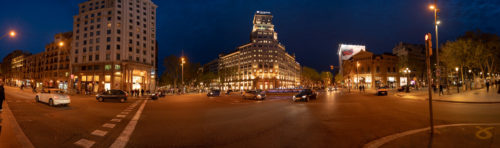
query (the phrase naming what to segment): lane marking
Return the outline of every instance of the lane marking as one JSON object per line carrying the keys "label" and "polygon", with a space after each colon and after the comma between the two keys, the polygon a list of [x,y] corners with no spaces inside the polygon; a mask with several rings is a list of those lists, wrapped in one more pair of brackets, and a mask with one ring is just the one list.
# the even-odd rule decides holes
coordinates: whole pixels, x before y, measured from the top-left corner
{"label": "lane marking", "polygon": [[146,102],[149,100],[145,100],[141,105],[138,110],[135,114],[134,116],[129,122],[125,128],[120,135],[114,142],[110,147],[111,148],[124,148],[127,144],[133,132],[134,131],[139,119],[146,104]]}
{"label": "lane marking", "polygon": [[477,136],[475,137],[482,140],[489,139],[493,136],[491,132],[489,130],[493,129],[495,127],[489,127],[483,128],[479,126],[476,126],[477,129],[480,129],[476,132],[475,136]]}
{"label": "lane marking", "polygon": [[123,112],[119,113],[121,114],[128,115],[130,113],[125,111]]}
{"label": "lane marking", "polygon": [[101,126],[103,127],[109,128],[113,128],[117,125],[115,124],[106,123]]}
{"label": "lane marking", "polygon": [[121,122],[121,119],[115,119],[117,118],[110,120],[113,122]]}
{"label": "lane marking", "polygon": [[73,144],[80,146],[84,148],[88,148],[92,147],[95,143],[96,142],[89,140],[85,139],[81,139]]}
{"label": "lane marking", "polygon": [[[403,132],[394,134],[377,139],[370,142],[364,145],[363,148],[377,148],[387,143],[396,139],[401,138],[406,136],[415,134],[421,132],[426,131],[430,131],[430,127],[425,127],[427,128],[416,129]],[[500,123],[463,123],[461,124],[454,124],[440,125],[434,126],[434,129],[444,128],[449,127],[468,126],[499,126],[500,124]]]}
{"label": "lane marking", "polygon": [[121,118],[125,118],[127,116],[125,115],[118,115],[115,117]]}
{"label": "lane marking", "polygon": [[104,136],[107,134],[107,131],[97,130],[94,131],[90,134],[103,137]]}

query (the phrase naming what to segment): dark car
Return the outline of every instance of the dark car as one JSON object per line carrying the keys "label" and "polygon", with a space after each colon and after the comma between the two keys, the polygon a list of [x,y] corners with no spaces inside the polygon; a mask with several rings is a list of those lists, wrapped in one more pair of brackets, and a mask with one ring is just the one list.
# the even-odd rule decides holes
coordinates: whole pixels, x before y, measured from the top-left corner
{"label": "dark car", "polygon": [[251,91],[247,91],[242,94],[242,98],[245,99],[253,99],[264,100],[266,96],[264,91],[258,90],[249,90]]}
{"label": "dark car", "polygon": [[208,97],[220,96],[221,91],[219,90],[212,90],[208,93],[207,94]]}
{"label": "dark car", "polygon": [[388,95],[388,87],[386,86],[380,86],[382,87],[378,87],[377,90],[376,94],[379,96],[384,95]]}
{"label": "dark car", "polygon": [[297,102],[298,101],[304,101],[308,102],[311,99],[316,99],[317,97],[317,93],[314,91],[310,89],[305,89],[301,91],[297,95],[293,96],[293,101]]}
{"label": "dark car", "polygon": [[120,90],[108,90],[96,95],[96,99],[100,102],[102,102],[106,99],[119,99],[122,103],[126,101],[127,99],[128,94],[124,91]]}

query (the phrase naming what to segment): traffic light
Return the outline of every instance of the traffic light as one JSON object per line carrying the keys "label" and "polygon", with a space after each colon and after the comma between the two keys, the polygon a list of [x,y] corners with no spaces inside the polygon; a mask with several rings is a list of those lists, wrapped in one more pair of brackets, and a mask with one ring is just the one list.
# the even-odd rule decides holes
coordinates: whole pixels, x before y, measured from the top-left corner
{"label": "traffic light", "polygon": [[427,33],[425,36],[426,50],[428,50],[429,55],[427,56],[432,56],[432,35],[431,33]]}
{"label": "traffic light", "polygon": [[334,66],[332,65],[330,65],[330,69],[333,70],[334,70]]}

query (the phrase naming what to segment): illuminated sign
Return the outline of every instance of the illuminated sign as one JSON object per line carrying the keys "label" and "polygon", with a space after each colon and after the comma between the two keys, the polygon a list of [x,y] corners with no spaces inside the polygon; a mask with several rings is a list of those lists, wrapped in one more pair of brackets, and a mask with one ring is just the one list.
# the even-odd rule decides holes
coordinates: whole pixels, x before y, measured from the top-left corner
{"label": "illuminated sign", "polygon": [[356,45],[340,44],[339,49],[339,53],[338,53],[342,60],[347,60],[361,51],[366,51],[366,47],[362,45]]}

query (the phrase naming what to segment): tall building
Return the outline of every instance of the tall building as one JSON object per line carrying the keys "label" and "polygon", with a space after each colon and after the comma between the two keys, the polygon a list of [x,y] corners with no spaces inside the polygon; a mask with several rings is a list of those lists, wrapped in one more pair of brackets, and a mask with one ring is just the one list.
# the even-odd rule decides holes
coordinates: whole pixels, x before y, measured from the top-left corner
{"label": "tall building", "polygon": [[294,88],[300,85],[300,64],[295,61],[295,56],[286,52],[285,48],[286,47],[279,43],[277,33],[272,22],[273,16],[270,12],[261,11],[257,11],[254,16],[253,23],[253,28],[250,37],[250,43],[240,46],[234,51],[227,54],[223,54],[219,56],[219,71],[220,81],[222,84],[222,89],[242,90],[257,89],[277,89]]}
{"label": "tall building", "polygon": [[28,57],[32,54],[31,53],[20,50],[15,50],[7,55],[3,60],[1,67],[3,76],[5,81],[7,85],[16,86],[20,86],[24,83],[23,78],[24,80],[24,67],[28,67],[25,65],[25,61],[27,57]]}
{"label": "tall building", "polygon": [[400,43],[396,45],[393,49],[393,54],[397,55],[399,59],[399,63],[400,69],[404,69],[408,68],[411,70],[410,77],[411,80],[415,80],[419,86],[425,82],[426,68],[426,60],[425,45],[421,44],[412,44],[400,42]]}
{"label": "tall building", "polygon": [[156,43],[156,10],[157,6],[150,0],[89,0],[79,4],[79,13],[74,17],[73,38],[70,62],[71,66],[72,87],[78,90],[83,91],[96,92],[104,90],[115,89],[129,90],[138,89],[151,90],[155,89],[156,65],[156,56],[157,52]]}

